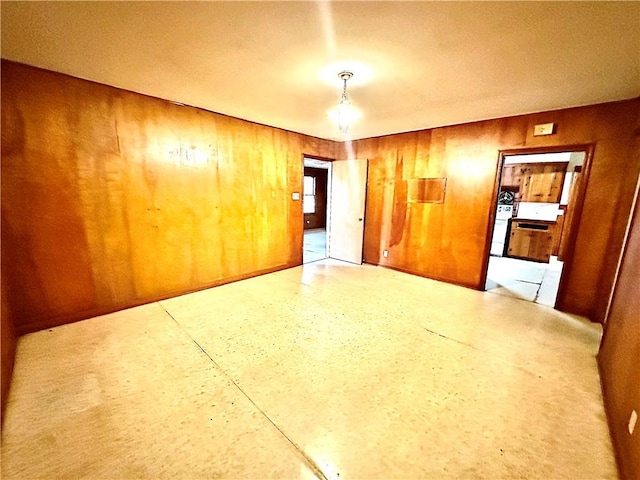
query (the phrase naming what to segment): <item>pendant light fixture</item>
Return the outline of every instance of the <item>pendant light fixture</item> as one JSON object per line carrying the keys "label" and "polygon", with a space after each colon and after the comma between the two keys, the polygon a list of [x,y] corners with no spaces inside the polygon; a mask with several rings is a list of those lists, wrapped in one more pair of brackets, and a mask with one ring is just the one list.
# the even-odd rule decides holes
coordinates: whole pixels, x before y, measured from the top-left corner
{"label": "pendant light fixture", "polygon": [[338,74],[339,79],[343,81],[343,89],[340,101],[337,105],[331,108],[328,113],[328,117],[337,124],[341,132],[347,134],[351,125],[356,119],[360,117],[360,113],[350,102],[347,95],[347,81],[353,77],[353,73],[348,71],[343,71]]}

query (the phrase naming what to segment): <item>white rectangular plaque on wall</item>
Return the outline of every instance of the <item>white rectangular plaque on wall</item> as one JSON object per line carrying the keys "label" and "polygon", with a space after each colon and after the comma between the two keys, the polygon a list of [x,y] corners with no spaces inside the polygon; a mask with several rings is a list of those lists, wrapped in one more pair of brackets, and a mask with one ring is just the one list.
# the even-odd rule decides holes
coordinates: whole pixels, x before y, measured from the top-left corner
{"label": "white rectangular plaque on wall", "polygon": [[555,129],[555,124],[553,123],[547,123],[545,124],[539,124],[534,126],[534,131],[533,135],[536,136],[552,135],[554,133]]}

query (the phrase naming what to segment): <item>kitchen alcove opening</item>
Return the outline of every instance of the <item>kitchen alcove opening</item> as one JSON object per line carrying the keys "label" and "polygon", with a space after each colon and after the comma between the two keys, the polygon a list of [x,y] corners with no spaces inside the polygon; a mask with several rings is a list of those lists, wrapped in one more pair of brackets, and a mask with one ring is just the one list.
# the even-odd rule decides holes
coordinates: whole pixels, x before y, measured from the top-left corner
{"label": "kitchen alcove opening", "polygon": [[584,151],[565,151],[563,152],[520,154],[505,154],[499,183],[497,203],[489,253],[485,290],[490,293],[513,297],[549,306],[555,307],[565,260],[571,248],[569,239],[572,222],[575,218],[578,188],[582,179],[582,170],[586,155]]}

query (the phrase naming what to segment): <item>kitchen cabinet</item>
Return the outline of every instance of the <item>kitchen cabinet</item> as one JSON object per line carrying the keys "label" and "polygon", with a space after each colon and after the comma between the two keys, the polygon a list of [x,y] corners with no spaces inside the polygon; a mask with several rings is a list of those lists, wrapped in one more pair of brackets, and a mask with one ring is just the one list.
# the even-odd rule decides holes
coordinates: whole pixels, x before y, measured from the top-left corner
{"label": "kitchen cabinet", "polygon": [[559,203],[562,191],[567,164],[566,162],[546,162],[542,163],[531,163],[509,164],[504,166],[502,176],[502,188],[511,190],[516,192],[516,196],[515,200],[518,202],[534,202]]}
{"label": "kitchen cabinet", "polygon": [[553,249],[557,225],[556,221],[512,219],[510,229],[507,256],[529,260],[548,263]]}
{"label": "kitchen cabinet", "polygon": [[[519,191],[522,182],[521,175],[521,168],[526,166],[526,164],[505,164],[502,171],[501,184],[502,187],[511,187],[512,191],[514,189]],[[512,187],[518,187],[516,189]]]}

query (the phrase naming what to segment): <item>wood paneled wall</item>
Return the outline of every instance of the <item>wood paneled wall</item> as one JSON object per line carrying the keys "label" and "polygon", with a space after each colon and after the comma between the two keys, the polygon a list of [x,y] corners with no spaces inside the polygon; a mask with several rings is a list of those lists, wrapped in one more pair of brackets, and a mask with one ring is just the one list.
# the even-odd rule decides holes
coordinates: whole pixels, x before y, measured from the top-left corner
{"label": "wood paneled wall", "polygon": [[[640,200],[637,198],[633,217],[615,288],[602,345],[598,358],[608,419],[622,477],[629,480],[640,478],[640,419],[636,425],[633,435],[629,434],[628,425],[631,413],[634,409],[640,416],[640,347]],[[638,151],[640,155],[640,141]],[[640,176],[638,180],[640,187]]]}
{"label": "wood paneled wall", "polygon": [[[632,155],[631,144],[640,128],[640,99],[466,124],[356,141],[341,148],[336,143],[276,129],[14,63],[2,61],[2,206],[3,280],[19,334],[301,263],[302,235],[301,202],[291,200],[291,192],[301,191],[302,154],[331,158],[369,158],[365,261],[480,289],[500,150],[592,144],[594,152],[573,263],[559,307],[601,321],[605,312],[640,162]],[[415,178],[447,178],[444,203],[407,202],[408,180]],[[556,122],[557,134],[545,137],[532,137],[534,123]],[[205,165],[195,165],[203,157]]]}
{"label": "wood paneled wall", "polygon": [[[635,185],[634,180],[640,170],[640,161],[632,150],[632,142],[640,130],[640,99],[492,120],[354,141],[338,151],[337,158],[369,158],[367,202],[367,222],[365,228],[364,257],[366,262],[388,266],[425,276],[475,288],[481,288],[482,268],[486,253],[492,201],[495,193],[499,151],[504,150],[593,145],[594,151],[577,239],[574,248],[574,259],[559,306],[562,310],[588,316],[595,321],[602,321],[612,286]],[[442,204],[407,203],[407,181],[419,177],[447,177],[445,200]],[[533,137],[534,124],[556,122],[558,132],[551,136]],[[384,249],[390,251],[387,259],[382,254]]]}
{"label": "wood paneled wall", "polygon": [[0,370],[1,380],[0,416],[4,419],[4,411],[9,391],[11,379],[13,371],[17,339],[14,331],[13,322],[5,293],[4,282],[0,286],[1,294],[0,329],[1,345],[0,343],[1,352],[1,372]]}
{"label": "wood paneled wall", "polygon": [[257,124],[19,64],[2,61],[2,281],[18,333],[24,333],[302,263],[302,202],[292,200],[291,194],[302,190],[302,155],[334,158],[335,143]]}

